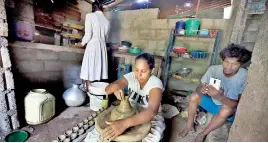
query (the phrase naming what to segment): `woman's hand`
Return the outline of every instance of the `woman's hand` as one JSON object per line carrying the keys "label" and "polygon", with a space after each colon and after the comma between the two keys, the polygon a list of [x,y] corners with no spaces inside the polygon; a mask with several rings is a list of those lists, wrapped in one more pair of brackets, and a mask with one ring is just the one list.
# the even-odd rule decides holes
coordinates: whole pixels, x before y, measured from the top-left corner
{"label": "woman's hand", "polygon": [[124,98],[124,91],[123,90],[119,90],[115,92],[114,93],[114,94],[118,100],[124,100],[125,96]]}
{"label": "woman's hand", "polygon": [[78,44],[74,46],[77,48],[83,48],[85,47],[81,44]]}
{"label": "woman's hand", "polygon": [[106,121],[106,124],[110,125],[109,126],[105,128],[103,132],[101,134],[102,138],[106,140],[111,141],[116,138],[116,137],[120,135],[129,127],[126,120],[122,119],[123,120],[110,121]]}

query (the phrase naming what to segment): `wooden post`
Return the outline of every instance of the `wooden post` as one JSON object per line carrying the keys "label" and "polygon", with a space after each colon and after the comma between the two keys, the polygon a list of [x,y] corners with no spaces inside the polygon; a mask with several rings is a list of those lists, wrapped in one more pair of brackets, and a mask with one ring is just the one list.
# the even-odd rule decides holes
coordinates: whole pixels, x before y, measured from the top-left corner
{"label": "wooden post", "polygon": [[200,4],[200,0],[198,0],[198,2],[196,8],[196,17],[195,15],[196,19],[198,14]]}

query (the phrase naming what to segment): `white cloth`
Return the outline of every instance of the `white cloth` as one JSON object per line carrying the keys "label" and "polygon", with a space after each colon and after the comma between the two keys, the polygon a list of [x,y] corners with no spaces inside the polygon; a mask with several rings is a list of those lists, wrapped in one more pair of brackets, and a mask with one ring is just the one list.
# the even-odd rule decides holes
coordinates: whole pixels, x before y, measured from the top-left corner
{"label": "white cloth", "polygon": [[[153,75],[150,78],[142,90],[140,87],[139,83],[135,77],[134,73],[132,72],[125,75],[124,76],[126,79],[128,83],[129,97],[130,95],[129,100],[131,104],[132,107],[140,108],[144,108],[143,109],[148,107],[149,95],[150,90],[154,88],[160,88],[163,92],[164,90],[161,80]],[[142,138],[142,142],[159,142],[163,137],[163,133],[166,127],[164,119],[162,116],[162,112],[160,107],[158,114],[154,117],[152,121],[151,120],[152,126],[150,132],[143,140]],[[100,141],[98,132],[95,129],[88,133],[88,134],[85,140],[86,141],[92,141],[96,142]]]}
{"label": "white cloth", "polygon": [[106,17],[104,15],[101,11],[95,11],[97,12],[87,14],[86,16],[85,25],[85,34],[82,40],[82,45],[83,45],[87,44],[83,59],[80,76],[81,79],[92,81],[103,79],[107,79],[108,77],[108,64],[107,57],[106,40],[109,32],[110,24]]}

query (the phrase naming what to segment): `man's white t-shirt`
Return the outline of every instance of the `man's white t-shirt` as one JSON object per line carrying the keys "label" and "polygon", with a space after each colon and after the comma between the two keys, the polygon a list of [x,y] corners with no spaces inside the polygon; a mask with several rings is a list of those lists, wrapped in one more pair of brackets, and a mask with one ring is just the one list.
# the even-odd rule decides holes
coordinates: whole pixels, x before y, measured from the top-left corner
{"label": "man's white t-shirt", "polygon": [[[151,89],[155,88],[159,88],[163,91],[162,92],[164,91],[163,85],[160,79],[153,75],[152,74],[148,81],[145,85],[143,89],[140,88],[140,85],[138,81],[135,76],[134,72],[132,72],[125,75],[124,76],[126,79],[128,83],[128,90],[129,100],[132,107],[140,108],[144,108],[143,109],[148,107],[149,97],[149,93]],[[153,96],[155,95],[150,95]],[[158,96],[157,94],[156,96]]]}

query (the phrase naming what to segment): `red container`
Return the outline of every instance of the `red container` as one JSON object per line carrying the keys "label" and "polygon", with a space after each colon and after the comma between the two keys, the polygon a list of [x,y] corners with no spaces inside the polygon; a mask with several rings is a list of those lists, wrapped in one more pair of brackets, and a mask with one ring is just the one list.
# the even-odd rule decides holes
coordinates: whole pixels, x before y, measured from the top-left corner
{"label": "red container", "polygon": [[177,53],[184,53],[188,50],[186,48],[180,47],[181,48],[176,48],[175,51]]}
{"label": "red container", "polygon": [[22,21],[13,21],[13,23],[14,31],[13,31],[16,38],[22,40],[32,41],[34,36],[34,29],[33,25],[30,24],[30,23]]}

